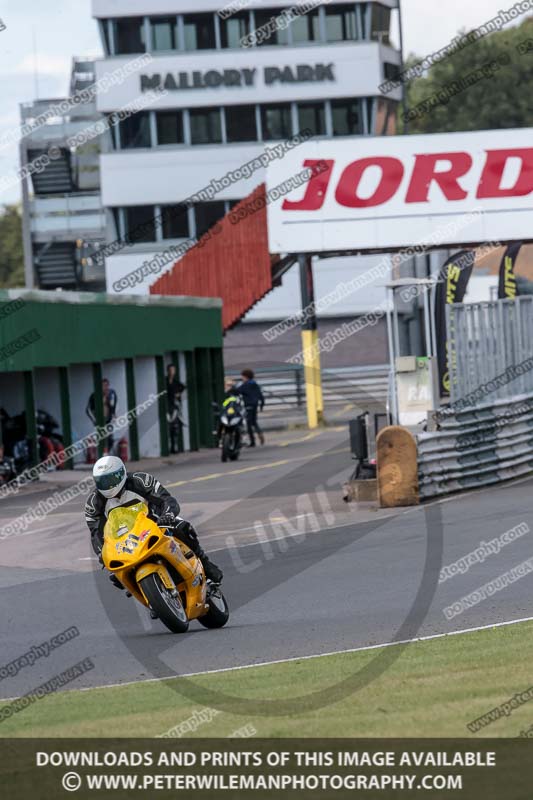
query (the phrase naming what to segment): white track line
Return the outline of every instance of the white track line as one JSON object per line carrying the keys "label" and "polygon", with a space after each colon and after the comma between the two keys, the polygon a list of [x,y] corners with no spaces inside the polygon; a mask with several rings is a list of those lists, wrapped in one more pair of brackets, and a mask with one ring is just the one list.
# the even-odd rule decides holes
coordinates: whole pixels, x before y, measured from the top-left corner
{"label": "white track line", "polygon": [[[327,525],[317,530],[306,531],[304,536],[318,535],[333,530],[372,524],[377,521],[388,520],[394,518],[399,515],[386,513],[378,518],[370,518],[366,520],[352,521]],[[209,552],[229,552],[252,546],[261,546],[263,540],[255,539],[257,540],[241,542],[221,547],[209,547]],[[203,539],[212,539],[219,536],[232,536],[232,532],[228,531],[204,531],[202,535]],[[294,534],[288,532],[279,536],[268,538],[267,544],[273,542],[291,538]],[[313,511],[306,514],[288,518],[287,522],[310,515]],[[256,530],[252,526],[249,530]],[[388,509],[384,509],[384,513],[388,511]],[[243,528],[242,532],[248,528]]]}
{"label": "white track line", "polygon": [[[284,659],[242,665],[238,666],[178,675],[173,677],[191,677],[235,671],[285,663],[308,660],[343,654],[368,651],[400,645],[403,645],[474,632],[495,628],[508,626],[528,621],[533,621],[533,616],[519,619],[454,631],[409,639],[378,644],[323,653],[301,656],[297,656]],[[151,681],[169,680],[165,678],[161,679],[147,679]],[[128,684],[114,684],[115,687]],[[130,683],[137,683],[136,680]]]}
{"label": "white track line", "polygon": [[[139,684],[161,682],[179,678],[194,677],[249,669],[253,668],[314,659],[343,654],[368,651],[395,646],[427,641],[485,630],[513,625],[524,622],[533,621],[533,616],[518,619],[469,628],[460,630],[403,640],[323,653],[292,657],[284,659],[262,662],[178,675],[174,674],[161,678],[154,678],[102,685],[98,686],[67,690],[69,692],[84,692],[109,688],[117,688]],[[17,698],[0,698],[0,702],[6,702]]]}

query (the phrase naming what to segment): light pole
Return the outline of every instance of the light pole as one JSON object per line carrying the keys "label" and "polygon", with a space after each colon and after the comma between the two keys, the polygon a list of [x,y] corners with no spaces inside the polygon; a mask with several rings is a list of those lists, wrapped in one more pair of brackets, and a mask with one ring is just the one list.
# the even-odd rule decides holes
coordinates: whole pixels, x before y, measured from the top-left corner
{"label": "light pole", "polygon": [[404,57],[403,34],[403,26],[402,17],[401,0],[397,0],[399,30],[400,48],[400,69],[402,93],[402,104],[404,116],[404,124],[403,133],[408,135],[407,106],[407,97],[405,81],[403,78],[404,66]]}

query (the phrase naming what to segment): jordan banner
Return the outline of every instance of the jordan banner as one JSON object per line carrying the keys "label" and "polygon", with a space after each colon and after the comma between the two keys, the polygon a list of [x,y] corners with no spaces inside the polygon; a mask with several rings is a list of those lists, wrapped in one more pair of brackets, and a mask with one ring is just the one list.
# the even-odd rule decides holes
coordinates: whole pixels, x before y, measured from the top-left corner
{"label": "jordan banner", "polygon": [[463,301],[474,263],[475,253],[471,250],[464,250],[449,258],[440,271],[436,287],[435,300],[435,321],[437,357],[439,372],[439,386],[441,396],[450,396],[450,378],[448,362],[449,344],[447,340],[445,308],[447,304],[458,303]]}
{"label": "jordan banner", "polygon": [[501,261],[499,275],[498,299],[514,299],[518,295],[516,277],[514,271],[517,257],[523,242],[514,242],[507,247]]}

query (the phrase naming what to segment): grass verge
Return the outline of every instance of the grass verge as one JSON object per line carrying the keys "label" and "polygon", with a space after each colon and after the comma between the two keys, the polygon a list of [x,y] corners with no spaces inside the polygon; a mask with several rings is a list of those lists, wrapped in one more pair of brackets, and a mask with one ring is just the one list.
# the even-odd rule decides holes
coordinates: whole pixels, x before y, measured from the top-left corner
{"label": "grass verge", "polygon": [[[224,711],[202,715],[206,722],[200,722],[199,712],[215,703],[191,701],[185,685],[192,681],[197,693],[200,688],[252,700],[289,698],[313,693],[347,679],[375,658],[379,650],[348,653],[182,679],[84,691],[58,692],[39,700],[0,723],[0,737],[107,737],[158,736],[194,716],[196,729],[184,735],[204,737],[227,737],[244,728],[247,736],[254,731],[261,737],[463,737],[467,736],[516,737],[533,725],[533,704],[527,700],[499,715],[475,734],[466,727],[469,723],[533,685],[533,623],[527,622],[478,632],[413,643],[385,673],[359,691],[316,710],[306,710],[306,699],[302,699],[300,713],[283,716],[252,714],[241,715]],[[0,709],[9,704],[1,700]]]}

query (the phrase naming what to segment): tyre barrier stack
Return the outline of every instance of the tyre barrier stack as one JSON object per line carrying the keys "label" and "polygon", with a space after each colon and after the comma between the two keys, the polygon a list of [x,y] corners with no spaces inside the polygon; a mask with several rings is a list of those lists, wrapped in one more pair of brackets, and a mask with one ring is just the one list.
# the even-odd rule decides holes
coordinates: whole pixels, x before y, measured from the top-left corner
{"label": "tyre barrier stack", "polygon": [[454,408],[443,408],[435,412],[433,416],[438,430],[417,435],[419,492],[421,500],[453,492],[494,484],[533,472],[533,393],[462,408],[458,402]]}

